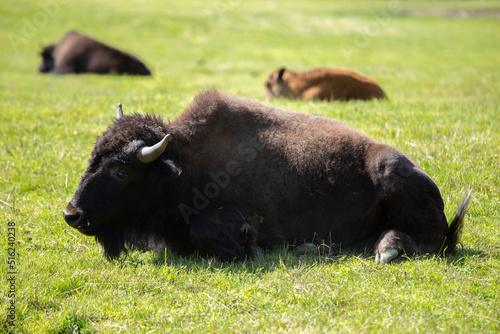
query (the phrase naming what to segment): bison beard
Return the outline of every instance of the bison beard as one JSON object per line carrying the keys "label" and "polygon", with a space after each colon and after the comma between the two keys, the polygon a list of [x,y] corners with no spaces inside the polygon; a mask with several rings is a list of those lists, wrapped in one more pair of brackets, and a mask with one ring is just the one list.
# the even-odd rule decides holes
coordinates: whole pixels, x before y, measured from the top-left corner
{"label": "bison beard", "polygon": [[175,235],[177,231],[172,231],[169,233],[168,229],[163,226],[156,226],[153,220],[146,220],[138,218],[128,220],[121,230],[114,228],[104,228],[95,235],[96,240],[103,246],[104,254],[108,259],[113,259],[117,258],[123,253],[127,253],[128,250],[138,250],[142,251],[146,250],[166,248],[170,248],[183,255],[187,255],[196,250],[191,246],[188,238],[182,237],[189,234],[189,230],[184,231],[184,235],[179,235],[177,240],[174,240],[168,243],[162,238],[150,233],[153,231],[160,234],[168,234]]}
{"label": "bison beard", "polygon": [[[118,231],[104,230],[99,234],[95,236],[96,240],[103,246],[104,254],[108,259],[118,258],[122,252],[126,252],[125,241],[124,235]],[[133,246],[135,242],[131,241],[126,243],[130,246]]]}
{"label": "bison beard", "polygon": [[372,248],[377,262],[386,263],[404,253],[454,254],[469,200],[469,193],[464,197],[449,227],[444,212],[444,205],[438,189],[430,177],[401,152],[390,146],[378,142],[340,122],[323,117],[303,113],[273,109],[251,100],[209,90],[199,95],[176,121],[166,123],[156,116],[135,114],[124,117],[119,104],[115,122],[97,139],[86,170],[73,197],[64,210],[64,218],[69,225],[86,235],[94,235],[109,259],[116,258],[128,250],[141,250],[166,247],[180,254],[200,253],[226,260],[242,260],[253,257],[262,248],[270,248],[284,243],[297,244],[308,243],[325,244],[346,250]]}

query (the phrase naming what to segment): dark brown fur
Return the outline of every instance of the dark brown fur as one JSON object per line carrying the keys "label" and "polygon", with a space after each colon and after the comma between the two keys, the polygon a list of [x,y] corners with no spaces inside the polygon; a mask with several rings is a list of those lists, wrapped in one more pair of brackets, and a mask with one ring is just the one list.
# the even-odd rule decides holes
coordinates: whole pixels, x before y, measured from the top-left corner
{"label": "dark brown fur", "polygon": [[44,48],[41,54],[42,58],[42,62],[39,67],[39,72],[44,73],[62,74],[75,73],[92,73],[105,74],[109,73],[122,74],[145,75],[151,75],[150,71],[141,61],[131,54],[119,50],[95,40],[90,37],[74,31],[71,31],[57,44],[50,45]]}
{"label": "dark brown fur", "polygon": [[386,97],[385,93],[379,85],[372,79],[362,74],[350,70],[337,68],[320,68],[305,72],[295,72],[282,68],[273,72],[266,82],[266,88],[263,95],[265,97],[277,97],[282,96],[290,98],[296,98],[308,100],[326,100],[324,101],[337,100],[344,101],[356,99],[362,100],[379,99]]}
{"label": "dark brown fur", "polygon": [[[210,90],[199,95],[177,120],[167,123],[155,116],[129,115],[116,120],[97,140],[87,168],[73,198],[64,210],[67,223],[88,235],[95,235],[102,244],[108,257],[116,257],[127,248],[145,248],[153,243],[164,245],[180,253],[200,251],[215,255],[223,259],[248,257],[256,247],[269,248],[286,242],[296,244],[312,242],[350,249],[373,248],[380,259],[389,249],[398,253],[453,253],[465,212],[466,202],[450,229],[444,214],[444,206],[439,190],[427,174],[399,150],[378,142],[346,125],[332,119],[299,112],[274,109],[255,101]],[[141,163],[134,155],[144,145],[150,146],[161,140],[167,133],[172,138],[162,155],[152,163]],[[245,225],[251,217],[257,217],[263,223],[251,223],[244,235]]]}
{"label": "dark brown fur", "polygon": [[263,217],[252,215],[244,215],[241,211],[224,207],[220,207],[212,210],[208,210],[205,215],[195,215],[190,221],[191,228],[190,239],[200,252],[215,256],[223,260],[230,260],[237,259],[242,260],[253,257],[259,250],[258,244],[259,236],[258,230],[260,225],[263,221]]}

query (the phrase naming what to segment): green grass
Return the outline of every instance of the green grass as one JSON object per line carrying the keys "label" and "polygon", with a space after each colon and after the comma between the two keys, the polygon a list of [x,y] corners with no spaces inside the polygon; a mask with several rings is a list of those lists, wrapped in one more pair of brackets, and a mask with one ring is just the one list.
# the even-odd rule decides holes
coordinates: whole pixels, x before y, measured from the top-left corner
{"label": "green grass", "polygon": [[[8,290],[8,222],[16,224],[16,331],[22,333],[47,333],[280,332],[487,333],[500,332],[500,106],[500,22],[497,16],[500,6],[497,1],[426,2],[370,1],[189,1],[166,3],[162,1],[94,1],[60,3],[21,45],[12,45],[9,32],[22,36],[24,24],[44,12],[39,1],[0,1],[0,180],[1,282],[0,332],[13,329],[7,325]],[[451,217],[466,188],[474,190],[460,247],[456,257],[421,256],[383,266],[376,264],[371,254],[344,254],[334,257],[293,258],[286,249],[268,252],[252,261],[226,264],[194,256],[185,259],[174,254],[132,253],[126,258],[112,263],[105,261],[95,241],[72,230],[63,221],[61,212],[75,190],[95,140],[113,119],[117,102],[122,102],[125,112],[153,112],[174,120],[201,90],[211,87],[260,100],[265,78],[280,65],[299,71],[324,66],[351,68],[377,79],[391,99],[379,102],[324,103],[276,99],[264,102],[279,108],[294,109],[336,118],[405,152],[433,178],[442,191],[447,217]],[[40,43],[56,42],[69,29],[80,30],[137,55],[153,70],[153,78],[87,75],[58,77],[38,74]],[[491,9],[491,15],[463,19],[451,16],[410,16],[409,9],[432,8]]]}

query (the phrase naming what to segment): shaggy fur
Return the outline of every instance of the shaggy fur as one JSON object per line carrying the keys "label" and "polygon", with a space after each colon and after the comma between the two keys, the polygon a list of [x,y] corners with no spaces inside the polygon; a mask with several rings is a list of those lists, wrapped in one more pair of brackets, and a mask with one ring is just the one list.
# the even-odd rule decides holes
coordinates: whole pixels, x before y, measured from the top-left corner
{"label": "shaggy fur", "polygon": [[208,210],[202,215],[198,215],[194,216],[190,223],[191,227],[190,239],[193,244],[196,245],[200,253],[215,256],[222,260],[231,260],[235,259],[242,260],[253,257],[259,251],[258,242],[258,232],[260,224],[263,222],[263,218],[258,216],[246,216],[238,210],[221,207],[212,210]]}
{"label": "shaggy fur", "polygon": [[62,74],[75,73],[84,73],[88,72],[102,74],[110,73],[121,74],[146,75],[151,75],[150,70],[138,59],[134,56],[130,54],[104,44],[78,32],[71,31],[57,44],[49,45],[45,47],[41,53],[42,58],[42,62],[39,67],[39,72],[44,73]]}
{"label": "shaggy fur", "polygon": [[[198,95],[180,117],[172,122],[166,123],[156,116],[135,114],[119,118],[97,139],[89,163],[74,196],[65,209],[65,218],[69,225],[88,235],[95,235],[108,257],[114,258],[127,249],[146,249],[165,246],[184,255],[197,251],[224,259],[242,259],[250,257],[260,248],[268,248],[288,242],[294,244],[308,243],[325,244],[344,249],[372,248],[379,257],[387,253],[454,253],[467,204],[465,199],[451,228],[447,225],[442,198],[436,185],[416,164],[395,148],[378,142],[338,121],[305,113],[273,109],[255,101],[210,90]],[[168,133],[172,136],[162,156],[150,163],[142,163],[134,156],[138,149],[158,142]]]}
{"label": "shaggy fur", "polygon": [[296,98],[308,100],[323,100],[327,101],[334,100],[344,101],[356,99],[362,100],[377,99],[381,99],[386,97],[385,93],[379,85],[372,79],[362,74],[347,69],[331,68],[320,68],[305,72],[295,72],[282,68],[273,72],[266,82],[266,88],[263,94],[264,97],[277,97],[282,96],[290,98]]}

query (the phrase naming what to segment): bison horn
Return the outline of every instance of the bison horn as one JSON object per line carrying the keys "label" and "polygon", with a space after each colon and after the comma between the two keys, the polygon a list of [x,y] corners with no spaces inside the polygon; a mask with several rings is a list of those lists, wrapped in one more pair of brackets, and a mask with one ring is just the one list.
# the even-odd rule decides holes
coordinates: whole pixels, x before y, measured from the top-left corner
{"label": "bison horn", "polygon": [[116,113],[116,119],[121,119],[119,118],[123,117],[123,114],[122,107],[121,103],[118,103]]}
{"label": "bison horn", "polygon": [[137,157],[140,161],[144,163],[148,163],[152,162],[158,158],[164,151],[167,145],[170,138],[170,134],[167,134],[161,141],[156,144],[152,146],[146,146],[139,149],[137,153]]}

